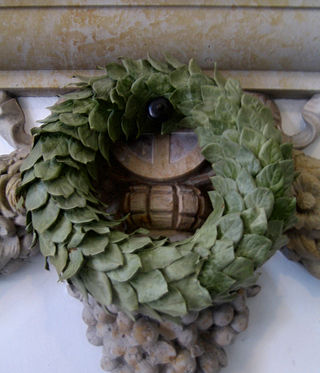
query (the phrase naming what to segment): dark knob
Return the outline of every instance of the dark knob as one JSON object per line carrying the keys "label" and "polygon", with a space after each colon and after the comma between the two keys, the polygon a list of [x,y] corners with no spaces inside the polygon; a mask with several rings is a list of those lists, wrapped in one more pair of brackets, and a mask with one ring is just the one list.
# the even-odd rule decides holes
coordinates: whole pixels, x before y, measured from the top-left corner
{"label": "dark knob", "polygon": [[150,101],[147,106],[147,111],[149,118],[158,122],[163,122],[169,119],[169,118],[173,111],[173,108],[169,100],[163,97],[159,97]]}

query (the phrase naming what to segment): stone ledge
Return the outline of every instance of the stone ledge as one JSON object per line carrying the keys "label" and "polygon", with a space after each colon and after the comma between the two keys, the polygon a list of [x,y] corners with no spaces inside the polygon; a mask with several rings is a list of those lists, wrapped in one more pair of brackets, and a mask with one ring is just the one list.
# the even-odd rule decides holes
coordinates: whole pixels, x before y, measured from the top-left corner
{"label": "stone ledge", "polygon": [[[320,91],[320,72],[299,72],[277,71],[249,71],[221,70],[223,75],[239,80],[243,89],[268,93],[275,97],[298,98],[306,98]],[[72,77],[76,75],[83,75],[92,76],[102,74],[101,70],[32,70],[30,71],[0,71],[0,90],[4,90],[14,95],[21,96],[53,96],[73,89],[66,86],[72,82]],[[207,71],[209,75],[212,72]]]}

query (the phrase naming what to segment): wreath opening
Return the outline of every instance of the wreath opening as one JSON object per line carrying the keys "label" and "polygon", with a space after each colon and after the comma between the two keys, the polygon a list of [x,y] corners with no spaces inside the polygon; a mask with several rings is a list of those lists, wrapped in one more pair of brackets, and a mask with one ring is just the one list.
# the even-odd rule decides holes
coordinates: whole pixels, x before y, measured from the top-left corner
{"label": "wreath opening", "polygon": [[[181,317],[192,311],[199,311],[211,305],[213,301],[230,299],[239,288],[255,283],[257,269],[287,242],[283,232],[294,224],[295,204],[291,191],[294,174],[291,145],[281,143],[281,133],[275,126],[271,111],[255,97],[242,91],[238,82],[231,79],[225,80],[215,69],[213,77],[205,75],[192,59],[187,66],[170,57],[163,63],[149,57],[145,60],[122,59],[120,63],[107,64],[104,75],[96,77],[80,77],[79,90],[63,95],[63,101],[51,107],[51,115],[42,121],[42,126],[33,129],[34,143],[32,150],[21,167],[22,177],[20,192],[24,196],[27,213],[27,227],[39,241],[41,253],[54,265],[61,280],[68,280],[85,296],[89,293],[104,306],[115,304],[128,314],[141,310],[155,316]],[[211,165],[215,175],[210,179],[214,190],[207,192],[212,204],[212,211],[203,224],[192,236],[182,241],[171,242],[166,238],[152,239],[144,228],[128,234],[119,229],[122,219],[115,219],[106,212],[106,207],[97,196],[95,184],[99,178],[98,168],[102,158],[111,165],[110,154],[112,147],[150,132],[166,134],[180,128],[192,129],[197,135],[202,154]]]}

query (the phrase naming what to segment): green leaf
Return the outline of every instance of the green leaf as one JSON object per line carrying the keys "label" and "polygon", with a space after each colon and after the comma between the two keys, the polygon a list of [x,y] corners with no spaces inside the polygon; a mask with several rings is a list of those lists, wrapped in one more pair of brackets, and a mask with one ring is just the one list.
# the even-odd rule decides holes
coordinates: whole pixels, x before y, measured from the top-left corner
{"label": "green leaf", "polygon": [[110,163],[109,156],[110,158],[110,142],[108,137],[102,133],[100,133],[98,138],[98,142],[99,150],[104,159],[109,163]]}
{"label": "green leaf", "polygon": [[136,80],[132,85],[130,90],[132,94],[141,100],[146,101],[150,96],[150,92],[146,84],[146,77],[144,76],[142,76]]}
{"label": "green leaf", "polygon": [[171,86],[169,77],[166,75],[159,73],[155,73],[151,74],[146,82],[148,89],[155,95],[157,95],[162,96],[167,94],[173,90],[172,86]]}
{"label": "green leaf", "polygon": [[68,113],[62,113],[64,114],[60,114],[59,118],[61,122],[69,126],[77,127],[86,124],[88,121],[88,117],[80,114]]}
{"label": "green leaf", "polygon": [[77,207],[79,208],[87,206],[86,205],[86,199],[81,196],[76,192],[72,194],[67,198],[59,196],[55,196],[54,199],[58,207],[62,209],[67,210],[73,209]]}
{"label": "green leaf", "polygon": [[66,268],[60,277],[60,280],[64,280],[68,279],[72,277],[78,273],[83,263],[84,259],[82,254],[80,250],[72,250],[69,254],[69,262]]}
{"label": "green leaf", "polygon": [[[105,221],[101,220],[98,222],[91,222],[83,226],[83,230],[86,232],[92,231],[98,234],[105,234],[110,232],[110,230]],[[110,238],[110,233],[109,235],[109,240]],[[112,242],[111,239],[110,242]],[[120,231],[119,233],[121,233]]]}
{"label": "green leaf", "polygon": [[111,231],[109,235],[110,242],[113,243],[117,243],[122,241],[128,238],[128,235],[120,231]]}
{"label": "green leaf", "polygon": [[56,252],[56,247],[55,243],[53,243],[46,233],[39,235],[39,242],[40,250],[41,254],[45,257],[52,256],[54,256]]}
{"label": "green leaf", "polygon": [[171,285],[179,290],[186,302],[189,311],[198,311],[212,305],[211,297],[207,289],[202,286],[196,276],[193,275],[173,283]]}
{"label": "green leaf", "polygon": [[151,308],[174,317],[184,316],[188,312],[185,300],[181,294],[176,288],[169,286],[169,292],[157,300],[149,303],[149,305]]}
{"label": "green leaf", "polygon": [[114,81],[111,79],[107,77],[100,79],[93,82],[92,87],[95,93],[97,98],[106,99],[108,99],[110,90],[112,89],[114,85]]}
{"label": "green leaf", "polygon": [[117,244],[109,244],[109,245],[105,251],[93,257],[88,261],[87,265],[91,268],[95,270],[103,272],[107,272],[116,269],[124,264],[124,261],[123,256]]}
{"label": "green leaf", "polygon": [[147,59],[147,60],[154,69],[161,72],[165,73],[169,73],[170,71],[168,64],[164,62],[162,62],[155,60],[148,54]]}
{"label": "green leaf", "polygon": [[139,256],[135,254],[125,254],[124,256],[125,260],[125,264],[120,268],[108,272],[108,275],[112,280],[120,282],[125,282],[131,279],[137,272],[142,266]]}
{"label": "green leaf", "polygon": [[243,223],[239,213],[229,213],[221,218],[219,222],[220,239],[225,240],[231,240],[235,243],[236,243],[242,238],[243,232]]}
{"label": "green leaf", "polygon": [[284,172],[280,164],[276,163],[277,164],[271,164],[263,168],[259,173],[256,178],[257,186],[265,187],[271,190],[275,195],[275,196],[283,194],[283,192],[285,188],[285,181]]}
{"label": "green leaf", "polygon": [[232,191],[227,194],[226,194],[224,198],[226,203],[228,213],[239,212],[241,212],[244,208],[244,202],[241,196],[238,192]]}
{"label": "green leaf", "polygon": [[68,258],[68,252],[65,247],[64,245],[58,245],[58,247],[57,251],[55,255],[49,257],[50,261],[51,264],[54,265],[59,276],[66,266]]}
{"label": "green leaf", "polygon": [[86,288],[90,294],[94,297],[96,301],[105,306],[111,305],[112,301],[112,290],[110,282],[108,278],[104,273],[96,271],[86,267],[81,271],[80,276]]}
{"label": "green leaf", "polygon": [[116,87],[115,87],[111,90],[110,95],[110,101],[117,106],[119,110],[123,110],[125,107],[125,99],[119,95],[116,89]]}
{"label": "green leaf", "polygon": [[115,80],[118,80],[122,78],[126,75],[126,71],[124,67],[119,64],[115,63],[110,63],[106,65],[106,70],[109,77]]}
{"label": "green leaf", "polygon": [[42,151],[44,160],[46,161],[58,156],[69,156],[68,144],[68,140],[63,136],[49,136],[42,139]]}
{"label": "green leaf", "polygon": [[130,92],[131,86],[134,81],[130,76],[126,75],[126,76],[118,80],[115,88],[118,94],[118,95],[122,96],[125,100],[126,101],[130,95]]}
{"label": "green leaf", "polygon": [[88,194],[90,187],[90,181],[87,175],[83,170],[82,170],[78,172],[74,170],[69,170],[67,174],[68,182],[69,180],[70,185],[74,187],[78,193],[83,192],[84,194]]}
{"label": "green leaf", "polygon": [[220,176],[215,176],[210,178],[210,179],[215,190],[221,194],[222,196],[226,196],[228,193],[233,192],[237,192],[238,190],[236,182],[233,179]]}
{"label": "green leaf", "polygon": [[73,100],[65,100],[65,101],[58,103],[54,104],[53,106],[47,107],[52,113],[61,113],[72,112],[73,110]]}
{"label": "green leaf", "polygon": [[92,96],[92,90],[89,88],[88,88],[78,91],[71,92],[63,95],[61,97],[65,99],[84,99]]}
{"label": "green leaf", "polygon": [[68,245],[67,244],[68,249],[73,249],[78,247],[78,246],[82,241],[85,236],[86,233],[82,231],[80,227],[75,226],[73,230],[73,232],[69,240]]}
{"label": "green leaf", "polygon": [[141,249],[152,243],[151,239],[148,237],[131,237],[125,242],[120,245],[122,252],[127,253],[132,253]]}
{"label": "green leaf", "polygon": [[96,214],[90,210],[86,208],[74,208],[74,209],[66,211],[66,217],[73,223],[84,223],[89,222],[94,220],[98,220],[98,218]]}
{"label": "green leaf", "polygon": [[259,158],[263,167],[271,163],[274,163],[283,160],[282,153],[279,144],[272,139],[268,139],[262,146],[259,153]]}
{"label": "green leaf", "polygon": [[175,88],[182,88],[186,86],[189,80],[190,75],[187,66],[183,65],[170,73],[169,76],[169,81],[171,85]]}
{"label": "green leaf", "polygon": [[74,192],[74,188],[69,183],[67,177],[63,176],[61,177],[50,181],[46,181],[45,184],[49,194],[56,196],[62,196],[66,198],[70,197],[73,193]]}
{"label": "green leaf", "polygon": [[28,211],[31,211],[39,208],[44,205],[47,201],[48,197],[47,189],[45,185],[41,182],[37,182],[37,183],[32,184],[29,188],[26,195],[25,202],[25,206]]}
{"label": "green leaf", "polygon": [[235,279],[239,280],[243,280],[246,279],[252,275],[254,271],[254,265],[252,261],[243,257],[237,257],[235,260],[224,269],[224,273]]}
{"label": "green leaf", "polygon": [[202,149],[202,153],[206,160],[210,162],[210,163],[214,163],[220,160],[225,158],[225,155],[223,149],[221,145],[214,143],[212,143],[207,145]]}
{"label": "green leaf", "polygon": [[91,110],[95,107],[96,103],[94,100],[90,99],[84,99],[82,100],[75,100],[73,106],[73,113],[76,114],[89,114]]}
{"label": "green leaf", "polygon": [[95,157],[95,152],[85,147],[79,142],[75,140],[70,139],[69,146],[69,152],[71,157],[76,161],[85,164],[94,161]]}
{"label": "green leaf", "polygon": [[121,128],[127,140],[135,136],[137,128],[136,123],[134,120],[130,120],[124,117],[122,117],[121,124]]}
{"label": "green leaf", "polygon": [[196,265],[199,261],[199,255],[196,254],[192,252],[191,253],[183,257],[164,268],[163,272],[167,281],[169,282],[176,281],[180,280],[190,275],[196,271]]}
{"label": "green leaf", "polygon": [[226,158],[220,160],[213,165],[213,169],[216,173],[218,175],[227,177],[235,180],[238,176],[241,170],[241,169],[238,163],[234,160],[230,158]]}
{"label": "green leaf", "polygon": [[215,267],[219,270],[221,270],[233,261],[235,257],[234,253],[234,249],[233,242],[230,240],[217,240],[215,244],[212,249],[213,257],[212,255],[211,261],[213,261]]}
{"label": "green leaf", "polygon": [[98,150],[98,134],[97,132],[90,129],[89,125],[85,125],[78,128],[78,132],[79,138],[81,142],[84,146],[96,151]]}
{"label": "green leaf", "polygon": [[34,173],[34,169],[29,169],[23,173],[22,179],[19,186],[21,188],[30,183],[36,180],[36,177]]}
{"label": "green leaf", "polygon": [[65,241],[70,234],[72,230],[72,226],[71,222],[67,219],[66,218],[64,214],[61,215],[61,216],[52,227],[48,230],[48,234],[51,236],[51,240],[56,243],[61,243]]}
{"label": "green leaf", "polygon": [[167,283],[162,274],[159,270],[154,270],[149,272],[143,273],[138,273],[130,282],[135,289],[137,293],[139,302],[142,303],[148,303],[156,300],[160,298],[168,292],[168,287]]}
{"label": "green leaf", "polygon": [[202,74],[202,70],[201,69],[198,65],[194,60],[195,59],[190,59],[189,61],[188,68],[189,72],[191,75],[194,74]]}
{"label": "green leaf", "polygon": [[259,161],[254,155],[251,151],[243,147],[242,146],[236,157],[237,160],[241,165],[244,168],[252,175],[254,176],[261,170],[261,166]]}
{"label": "green leaf", "polygon": [[269,220],[268,223],[267,237],[268,237],[273,241],[274,241],[280,237],[283,231],[283,221],[279,220]]}
{"label": "green leaf", "polygon": [[160,269],[166,267],[181,257],[180,252],[173,246],[163,246],[155,249],[147,250],[143,251],[139,256],[142,264],[143,271],[148,272],[155,269]]}
{"label": "green leaf", "polygon": [[282,197],[275,199],[274,207],[272,212],[271,219],[278,220],[282,220],[286,226],[288,222],[289,222],[291,217],[295,215],[296,211],[296,199],[292,197]]}
{"label": "green leaf", "polygon": [[34,175],[39,178],[40,178],[45,181],[48,180],[56,179],[60,174],[62,169],[62,164],[57,162],[53,159],[52,160],[40,162],[36,163],[34,167]]}
{"label": "green leaf", "polygon": [[253,152],[254,155],[258,156],[261,148],[262,146],[267,140],[261,133],[256,130],[252,128],[246,127],[244,127],[241,132],[240,136],[240,140],[239,143],[244,146],[249,150]]}
{"label": "green leaf", "polygon": [[245,230],[246,232],[251,233],[262,235],[266,233],[268,221],[267,220],[266,212],[265,212],[264,208],[254,207],[246,210],[242,212],[241,216],[244,222]]}
{"label": "green leaf", "polygon": [[27,157],[23,162],[20,168],[20,171],[23,172],[30,169],[42,156],[42,142],[40,139],[34,146],[31,151]]}
{"label": "green leaf", "polygon": [[213,256],[205,263],[202,269],[200,276],[200,280],[202,285],[209,289],[211,293],[220,294],[228,291],[231,287],[236,282],[233,278],[222,272],[218,270],[213,261]]}
{"label": "green leaf", "polygon": [[118,140],[121,136],[122,132],[121,123],[122,117],[122,113],[119,111],[113,110],[110,114],[108,118],[107,125],[108,132],[110,139],[114,142]]}
{"label": "green leaf", "polygon": [[293,144],[289,143],[284,143],[280,145],[280,149],[283,157],[283,159],[288,160],[292,160],[293,156],[292,151],[293,153]]}
{"label": "green leaf", "polygon": [[32,213],[32,223],[34,228],[38,233],[42,233],[46,230],[55,222],[58,217],[60,210],[52,198],[50,198],[49,201],[46,206],[41,209],[37,210]]}
{"label": "green leaf", "polygon": [[279,144],[281,144],[282,140],[282,135],[280,131],[276,128],[274,124],[268,123],[267,123],[264,128],[263,130],[263,134],[265,138],[269,139],[270,138],[272,139]]}
{"label": "green leaf", "polygon": [[109,242],[109,239],[107,234],[103,235],[98,235],[94,233],[88,233],[82,241],[78,246],[78,250],[79,248],[85,256],[91,256],[99,254],[103,252],[106,248]]}
{"label": "green leaf", "polygon": [[120,306],[120,308],[126,311],[133,312],[138,310],[138,301],[136,293],[134,289],[127,283],[112,281],[112,284]]}
{"label": "green leaf", "polygon": [[110,111],[105,105],[101,104],[97,104],[90,113],[88,118],[89,122],[90,128],[98,132],[106,132],[107,130],[107,122]]}
{"label": "green leaf", "polygon": [[254,234],[245,234],[242,239],[237,250],[237,255],[245,257],[249,259],[253,260],[256,267],[261,266],[268,258],[270,249],[272,245],[272,241],[266,237],[260,235]]}
{"label": "green leaf", "polygon": [[83,282],[80,278],[79,276],[75,275],[69,280],[74,287],[76,288],[83,297],[86,302],[88,301],[88,297],[87,290]]}
{"label": "green leaf", "polygon": [[267,188],[259,187],[261,188],[257,188],[245,196],[245,204],[247,208],[252,208],[256,207],[264,209],[268,218],[269,218],[273,209],[274,201],[274,196],[272,192]]}
{"label": "green leaf", "polygon": [[246,195],[254,190],[255,190],[256,186],[253,178],[250,174],[246,169],[242,169],[239,173],[236,180],[237,184],[239,190],[242,195]]}

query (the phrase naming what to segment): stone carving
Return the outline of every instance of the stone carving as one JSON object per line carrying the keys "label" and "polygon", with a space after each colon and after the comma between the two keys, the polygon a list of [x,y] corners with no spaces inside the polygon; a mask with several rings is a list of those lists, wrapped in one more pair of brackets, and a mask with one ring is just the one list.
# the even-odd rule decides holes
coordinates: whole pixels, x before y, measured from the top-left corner
{"label": "stone carving", "polygon": [[300,151],[295,151],[294,155],[295,167],[299,174],[293,185],[297,203],[297,214],[298,221],[293,229],[287,232],[289,238],[289,242],[284,252],[289,258],[301,262],[311,274],[316,277],[320,278],[320,198],[320,160],[311,157],[306,155]]}
{"label": "stone carving", "polygon": [[[306,147],[312,143],[318,136],[320,131],[320,94],[316,94],[305,104],[302,110],[301,114],[302,118],[299,121],[299,128],[297,133],[291,136],[285,134],[286,141],[292,143],[294,147],[298,149],[302,149]],[[283,132],[285,132],[282,127],[281,128]]]}
{"label": "stone carving", "polygon": [[26,230],[26,225],[25,210],[21,205],[21,201],[17,200],[16,192],[21,182],[21,176],[19,170],[22,162],[28,153],[28,149],[23,148],[8,155],[4,155],[0,157],[0,275],[8,274],[16,270],[23,261],[38,252],[38,246],[32,244],[33,238]]}
{"label": "stone carving", "polygon": [[6,92],[0,90],[0,134],[12,147],[17,148],[24,146],[30,146],[32,142],[32,137],[24,131],[24,124],[25,120],[23,112],[20,106],[15,98],[11,98]]}

